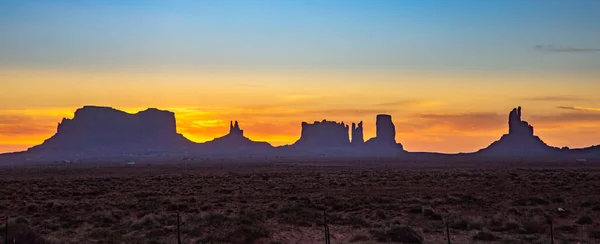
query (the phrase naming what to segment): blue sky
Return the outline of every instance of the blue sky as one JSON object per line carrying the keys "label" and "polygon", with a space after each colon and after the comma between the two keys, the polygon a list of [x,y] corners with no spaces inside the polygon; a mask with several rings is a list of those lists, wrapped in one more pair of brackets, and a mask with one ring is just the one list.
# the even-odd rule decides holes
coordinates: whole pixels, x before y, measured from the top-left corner
{"label": "blue sky", "polygon": [[365,121],[365,137],[374,136],[374,119],[377,113],[392,113],[397,130],[397,138],[408,150],[455,152],[473,151],[488,145],[506,131],[506,113],[516,106],[524,106],[525,119],[533,124],[538,135],[551,145],[577,147],[597,144],[600,137],[600,34],[600,0],[389,0],[339,1],[311,0],[275,0],[153,1],[95,0],[65,1],[0,0],[0,152],[22,150],[39,143],[54,133],[58,122],[79,107],[86,105],[110,106],[132,112],[152,107],[177,111],[178,131],[195,141],[209,140],[225,133],[230,120],[240,120],[249,138],[281,144],[291,143],[298,138],[300,121],[331,120],[350,122]]}
{"label": "blue sky", "polygon": [[[600,67],[599,53],[591,49],[600,48],[600,1],[583,0],[567,1],[552,0],[534,1],[501,0],[471,1],[389,1],[3,1],[0,6],[0,65],[7,67],[78,68],[133,67],[258,68],[340,69],[490,70],[523,71],[593,71]],[[536,45],[551,46],[562,48],[583,48],[591,50],[579,52],[553,52],[553,47],[536,49]]]}

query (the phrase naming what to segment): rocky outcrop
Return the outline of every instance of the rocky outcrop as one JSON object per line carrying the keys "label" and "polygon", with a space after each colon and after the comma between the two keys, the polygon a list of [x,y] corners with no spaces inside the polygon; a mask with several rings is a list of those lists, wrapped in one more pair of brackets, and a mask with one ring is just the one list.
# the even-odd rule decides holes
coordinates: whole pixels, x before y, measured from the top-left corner
{"label": "rocky outcrop", "polygon": [[352,123],[351,136],[351,144],[354,145],[362,145],[364,144],[363,127],[363,123],[361,120],[358,124],[358,126],[354,123]]}
{"label": "rocky outcrop", "polygon": [[[312,123],[302,122],[301,138],[293,144],[280,147],[276,150],[269,143],[253,141],[246,137],[238,122],[230,121],[229,134],[205,143],[194,143],[177,133],[174,113],[156,109],[149,109],[131,114],[108,107],[86,106],[77,110],[72,119],[65,118],[58,125],[56,134],[40,145],[32,147],[26,152],[1,155],[0,161],[15,162],[21,160],[33,160],[46,161],[50,159],[66,161],[88,158],[111,158],[120,160],[127,157],[132,158],[141,157],[146,158],[191,156],[208,157],[214,156],[219,157],[227,156],[244,157],[251,155],[270,156],[303,156],[316,157],[327,156],[342,157],[395,156],[406,155],[401,144],[396,142],[396,129],[391,116],[386,114],[377,115],[376,128],[376,136],[364,142],[362,121],[351,126],[351,142],[349,135],[349,125],[325,120]],[[485,158],[489,156],[504,158],[515,158],[534,157],[538,159],[553,158],[575,159],[587,162],[591,159],[600,160],[600,145],[586,148],[576,149],[550,147],[534,134],[533,126],[522,119],[522,109],[519,107],[511,110],[508,116],[508,133],[486,148],[470,155]],[[411,154],[418,158],[425,154]],[[467,156],[467,153],[455,156]]]}
{"label": "rocky outcrop", "polygon": [[312,125],[306,122],[302,122],[302,127],[301,136],[299,140],[292,145],[301,148],[311,148],[334,147],[345,147],[350,145],[349,134],[349,126],[342,122],[340,123],[333,121],[322,120],[324,121],[315,121]]}
{"label": "rocky outcrop", "polygon": [[210,141],[200,144],[199,148],[209,152],[209,153],[228,152],[238,152],[242,151],[249,152],[255,151],[256,152],[263,152],[273,147],[268,142],[259,142],[253,141],[248,138],[244,136],[243,130],[241,130],[238,121],[232,122],[230,124],[230,130],[228,134]]}
{"label": "rocky outcrop", "polygon": [[243,130],[241,130],[239,126],[238,121],[235,121],[235,124],[233,124],[233,121],[230,121],[230,129],[229,134],[231,134],[235,135],[239,137],[243,137]]}
{"label": "rocky outcrop", "polygon": [[509,114],[509,134],[514,134],[526,136],[532,136],[534,135],[533,128],[530,124],[525,121],[522,121],[521,118],[522,113],[521,112],[521,107],[517,107],[519,108],[514,108]]}
{"label": "rocky outcrop", "polygon": [[75,111],[73,119],[64,118],[58,125],[57,134],[87,134],[94,133],[101,136],[104,133],[112,134],[117,132],[128,133],[151,133],[176,134],[175,118],[174,113],[151,108],[136,114],[130,114],[108,107],[86,106]]}
{"label": "rocky outcrop", "polygon": [[396,135],[395,126],[392,121],[391,115],[383,114],[379,114],[376,118],[376,137],[370,139],[365,143],[369,150],[383,150],[381,151],[390,150],[396,150],[398,149],[403,150],[401,143],[396,143],[395,136]]}
{"label": "rocky outcrop", "polygon": [[376,118],[376,138],[377,138],[382,141],[390,142],[391,143],[395,143],[395,136],[396,134],[395,127],[392,121],[391,115],[383,114],[379,114]]}
{"label": "rocky outcrop", "polygon": [[173,112],[154,109],[148,109],[135,114],[131,114],[108,107],[85,106],[75,112],[73,119],[64,119],[59,123],[56,134],[40,145],[31,148],[27,151],[50,158],[69,158],[110,157],[126,155],[165,154],[177,155],[184,154],[204,154],[227,153],[241,151],[250,151],[262,152],[273,147],[265,142],[256,142],[244,137],[244,132],[240,127],[238,121],[230,121],[230,130],[228,134],[205,143],[194,143],[177,133],[175,117]]}
{"label": "rocky outcrop", "polygon": [[27,151],[36,152],[75,152],[83,154],[91,154],[108,155],[117,153],[133,153],[137,154],[155,151],[184,150],[193,144],[177,132],[174,113],[151,108],[135,114],[131,114],[108,107],[86,106],[75,111],[73,119],[64,118],[58,125],[57,133],[40,145],[32,147]]}
{"label": "rocky outcrop", "polygon": [[484,155],[502,157],[506,157],[517,156],[521,157],[528,156],[549,156],[561,151],[560,149],[549,146],[538,137],[534,135],[533,127],[528,122],[521,120],[522,111],[521,107],[513,109],[509,114],[508,122],[509,128],[508,134],[503,135],[500,140],[496,141],[486,148],[480,150],[477,154]]}

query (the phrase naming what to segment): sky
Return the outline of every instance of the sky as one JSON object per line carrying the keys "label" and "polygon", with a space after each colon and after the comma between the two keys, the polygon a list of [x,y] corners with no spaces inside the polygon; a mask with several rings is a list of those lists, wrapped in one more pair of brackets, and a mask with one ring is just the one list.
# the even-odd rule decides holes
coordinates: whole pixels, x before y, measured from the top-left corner
{"label": "sky", "polygon": [[301,121],[332,120],[348,123],[363,121],[366,139],[375,136],[375,116],[380,113],[391,114],[397,130],[396,138],[408,151],[470,152],[486,146],[507,132],[508,113],[514,107],[523,106],[523,119],[534,126],[536,135],[552,146],[586,147],[600,142],[600,1],[578,0],[394,1],[388,0],[290,1],[173,1],[59,0],[53,1],[5,0],[0,2],[0,152],[20,151],[41,143],[52,135],[63,117],[72,118],[75,110],[86,105],[109,106],[132,113],[152,107],[174,111],[176,115],[178,131],[193,141],[202,142],[226,134],[230,120],[238,120],[249,138],[277,145],[291,144],[300,137]]}

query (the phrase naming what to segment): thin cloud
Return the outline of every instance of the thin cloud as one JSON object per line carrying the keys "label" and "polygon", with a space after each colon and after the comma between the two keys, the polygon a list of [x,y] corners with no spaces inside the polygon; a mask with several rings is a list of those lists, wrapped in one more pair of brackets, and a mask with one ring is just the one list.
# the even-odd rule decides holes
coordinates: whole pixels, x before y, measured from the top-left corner
{"label": "thin cloud", "polygon": [[330,109],[297,109],[278,107],[264,107],[266,108],[243,109],[232,110],[221,113],[221,117],[234,118],[274,119],[291,118],[305,118],[309,117],[316,118],[314,117],[322,118],[341,117],[339,116],[348,117],[356,116],[375,115],[381,113],[391,113],[397,111],[394,109],[385,109],[363,108],[352,108]]}
{"label": "thin cloud", "polygon": [[[596,125],[600,126],[600,113],[589,113],[573,112],[564,113],[543,115],[533,115],[528,121],[535,126],[556,125],[566,127],[576,125]],[[579,110],[569,109],[570,110],[578,111]]]}
{"label": "thin cloud", "polygon": [[302,115],[323,116],[356,116],[371,115],[375,115],[381,113],[388,113],[396,111],[394,110],[383,110],[379,109],[359,108],[354,109],[335,109],[313,110],[305,110],[301,112]]}
{"label": "thin cloud", "polygon": [[540,97],[536,97],[524,98],[520,100],[531,101],[546,101],[551,102],[570,101],[584,101],[585,99],[569,96],[544,96]]}
{"label": "thin cloud", "polygon": [[459,113],[455,114],[420,114],[415,116],[422,121],[424,120],[432,124],[439,125],[443,125],[451,129],[449,131],[492,131],[501,129],[505,127],[506,116],[501,114],[493,113]]}
{"label": "thin cloud", "polygon": [[381,107],[405,107],[424,106],[429,106],[436,105],[439,103],[435,101],[434,101],[418,99],[404,99],[406,100],[401,100],[386,102],[379,103],[373,104],[374,106]]}
{"label": "thin cloud", "polygon": [[589,130],[600,131],[600,113],[595,113],[583,112],[575,110],[570,110],[574,112],[561,113],[557,114],[537,115],[532,116],[528,121],[531,125],[532,124],[537,132],[546,131],[546,132],[553,131],[557,133],[565,133],[565,135],[585,129]]}
{"label": "thin cloud", "polygon": [[0,115],[0,136],[11,136],[32,135],[47,134],[55,132],[56,128],[56,124],[61,121],[53,117],[41,115],[42,116],[35,116],[24,114],[7,114],[5,115]]}
{"label": "thin cloud", "polygon": [[235,85],[239,87],[254,88],[262,88],[267,87],[263,85],[253,84],[237,84]]}
{"label": "thin cloud", "polygon": [[41,135],[50,135],[56,131],[56,126],[45,124],[37,124],[34,122],[24,124],[0,125],[0,135],[7,136],[29,136],[34,135],[32,136]]}
{"label": "thin cloud", "polygon": [[549,45],[536,45],[535,48],[537,51],[550,52],[554,52],[575,53],[587,53],[600,52],[600,48],[588,48],[568,47],[564,47]]}
{"label": "thin cloud", "polygon": [[33,118],[29,116],[21,115],[0,115],[0,125],[4,125],[21,123],[24,121],[32,120]]}
{"label": "thin cloud", "polygon": [[583,111],[600,111],[600,108],[585,107],[577,106],[557,106],[557,108],[562,109],[568,110]]}

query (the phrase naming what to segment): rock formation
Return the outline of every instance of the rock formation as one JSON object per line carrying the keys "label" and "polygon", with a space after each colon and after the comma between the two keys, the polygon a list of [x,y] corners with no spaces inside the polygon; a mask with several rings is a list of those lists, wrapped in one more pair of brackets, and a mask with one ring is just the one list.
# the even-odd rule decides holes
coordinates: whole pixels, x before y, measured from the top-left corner
{"label": "rock formation", "polygon": [[315,121],[312,125],[306,122],[302,122],[302,130],[300,139],[293,146],[304,148],[340,147],[350,146],[349,133],[349,126],[344,124],[343,122],[339,123],[332,121],[322,120],[324,121]]}
{"label": "rock formation", "polygon": [[[225,156],[244,157],[248,155],[273,156],[332,156],[336,157],[397,156],[404,154],[403,146],[395,141],[396,131],[390,115],[383,114],[377,115],[376,128],[376,136],[364,142],[363,123],[352,124],[351,142],[349,136],[349,125],[325,120],[312,123],[302,122],[301,138],[293,144],[280,147],[276,151],[269,143],[253,141],[246,137],[238,121],[230,121],[229,134],[204,143],[194,143],[177,133],[174,113],[151,108],[132,115],[109,107],[86,106],[77,110],[72,119],[63,119],[58,125],[56,134],[39,145],[31,148],[26,152],[7,154],[0,154],[0,162],[4,161],[13,163],[20,160],[54,160],[69,161],[87,158],[109,158],[118,159],[140,157],[144,158],[193,156],[208,157],[214,156],[221,157]],[[559,156],[572,157],[583,160],[594,159],[600,160],[600,145],[580,149],[558,148],[550,147],[534,134],[533,126],[522,120],[522,110],[519,106],[510,112],[508,118],[508,132],[497,141],[473,154],[467,155],[504,158],[515,158],[534,157],[538,159],[550,158],[555,159]],[[424,155],[426,154],[412,154],[416,157],[427,157],[438,154]]]}
{"label": "rock formation", "polygon": [[188,148],[192,143],[181,135],[177,133],[174,113],[151,108],[134,114],[130,114],[108,107],[86,106],[76,111],[73,119],[64,118],[58,125],[57,133],[40,145],[32,147],[28,151],[35,152],[52,151],[86,153],[90,154],[139,153]]}
{"label": "rock formation", "polygon": [[239,126],[238,121],[235,121],[235,126],[231,120],[230,122],[230,129],[229,134],[237,135],[238,136],[243,137],[243,130],[241,130]]}
{"label": "rock formation", "polygon": [[509,114],[508,122],[509,128],[508,134],[503,135],[500,140],[496,141],[486,148],[482,149],[478,152],[481,155],[485,155],[502,157],[521,156],[542,156],[551,155],[561,150],[560,149],[549,146],[538,137],[534,135],[534,131],[532,126],[521,118],[522,113],[521,107],[513,109]]}
{"label": "rock formation", "polygon": [[509,114],[509,134],[516,134],[526,136],[533,136],[534,132],[533,131],[533,127],[526,122],[521,120],[521,107],[520,107],[513,109]]}
{"label": "rock formation", "polygon": [[255,150],[258,152],[268,149],[272,148],[272,146],[265,142],[259,142],[253,141],[243,135],[243,130],[241,130],[238,121],[230,121],[230,130],[228,134],[224,136],[220,137],[199,145],[199,148],[207,150],[211,153],[220,152],[249,151]]}
{"label": "rock formation", "polygon": [[377,138],[382,141],[386,142],[395,143],[395,136],[396,134],[395,127],[392,121],[391,116],[392,115],[383,114],[379,114],[376,118],[376,138]]}
{"label": "rock formation", "polygon": [[358,127],[355,123],[352,123],[352,128],[351,133],[352,131],[351,138],[351,144],[356,145],[362,145],[364,144],[363,127],[363,123],[362,121],[358,123]]}
{"label": "rock formation", "polygon": [[379,114],[376,118],[376,137],[369,139],[366,144],[370,150],[394,150],[398,149],[403,150],[401,143],[396,143],[395,137],[396,133],[395,128],[390,115],[384,114]]}

